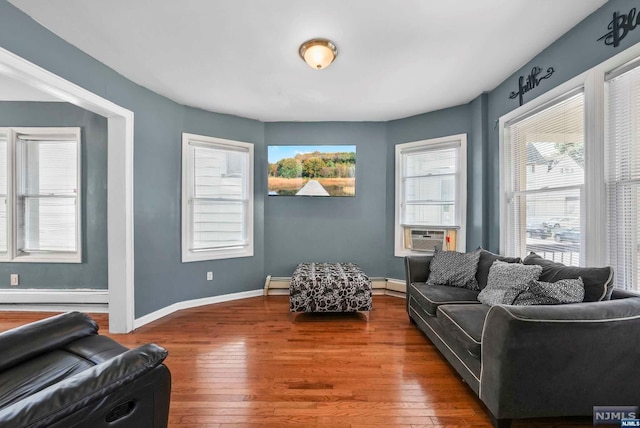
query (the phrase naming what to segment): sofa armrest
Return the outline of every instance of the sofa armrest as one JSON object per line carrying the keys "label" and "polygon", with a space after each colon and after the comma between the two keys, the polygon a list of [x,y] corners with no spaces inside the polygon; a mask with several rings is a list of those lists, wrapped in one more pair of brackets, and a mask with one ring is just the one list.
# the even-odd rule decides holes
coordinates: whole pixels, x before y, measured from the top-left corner
{"label": "sofa armrest", "polygon": [[430,263],[434,256],[422,256],[413,255],[405,257],[405,269],[406,291],[407,295],[406,304],[406,308],[410,321],[411,319],[409,304],[410,306],[410,297],[409,299],[410,285],[413,283],[423,283],[427,281],[430,271]]}
{"label": "sofa armrest", "polygon": [[430,263],[434,256],[420,256],[412,255],[405,257],[405,275],[407,287],[412,283],[426,282],[428,278],[430,270]]}
{"label": "sofa armrest", "polygon": [[637,405],[640,401],[640,372],[637,368],[637,357],[640,346],[640,298],[628,298],[616,300],[552,306],[493,306],[487,315],[482,336],[482,366],[479,396],[494,416],[499,419],[565,415],[591,415],[594,405]]}
{"label": "sofa armrest", "polygon": [[80,338],[98,333],[98,325],[88,315],[77,312],[69,312],[28,324],[0,333],[0,370],[5,370],[23,361],[53,349],[59,348]]}
{"label": "sofa armrest", "polygon": [[614,288],[612,291],[611,298],[613,300],[633,297],[638,298],[640,298],[640,294],[635,293],[635,292],[624,290],[618,288]]}
{"label": "sofa armrest", "polygon": [[[51,427],[61,420],[68,421],[73,414],[98,404],[98,408],[104,408],[105,400],[109,395],[123,391],[125,396],[131,386],[131,384],[160,365],[167,355],[167,350],[154,344],[148,344],[125,352],[115,357],[42,390],[12,405],[0,410],[0,425],[14,427]],[[122,413],[132,411],[136,404],[134,402],[131,409],[124,408],[116,411]],[[71,426],[67,422],[63,422],[61,426]],[[94,409],[86,413],[96,413]],[[168,408],[168,396],[166,400]]]}

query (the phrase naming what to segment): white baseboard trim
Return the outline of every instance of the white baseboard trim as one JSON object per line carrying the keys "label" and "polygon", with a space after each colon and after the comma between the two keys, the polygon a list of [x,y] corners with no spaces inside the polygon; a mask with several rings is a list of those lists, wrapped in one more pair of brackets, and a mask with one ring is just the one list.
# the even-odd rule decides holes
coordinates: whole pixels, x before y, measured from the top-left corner
{"label": "white baseboard trim", "polygon": [[80,289],[0,289],[0,311],[50,312],[60,312],[75,311],[99,313],[108,313],[108,290]]}
{"label": "white baseboard trim", "polygon": [[79,303],[77,304],[0,304],[0,312],[8,312],[12,311],[19,312],[48,312],[61,313],[75,311],[87,313],[108,313],[108,304],[85,304]]}
{"label": "white baseboard trim", "polygon": [[108,290],[80,289],[15,289],[0,289],[0,302],[3,304],[95,304],[108,304]]}
{"label": "white baseboard trim", "polygon": [[254,297],[258,297],[263,295],[263,289],[249,291],[202,298],[178,302],[151,313],[143,316],[134,320],[134,330],[147,324],[180,310],[203,306],[218,303]]}

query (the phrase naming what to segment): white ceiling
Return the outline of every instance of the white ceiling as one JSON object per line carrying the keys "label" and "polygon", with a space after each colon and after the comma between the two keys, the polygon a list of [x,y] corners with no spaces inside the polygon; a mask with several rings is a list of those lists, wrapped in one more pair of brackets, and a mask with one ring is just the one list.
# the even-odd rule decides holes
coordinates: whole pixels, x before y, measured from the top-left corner
{"label": "white ceiling", "polygon": [[[491,90],[546,47],[603,4],[605,0],[412,0],[160,0],[8,0],[48,29],[131,80],[184,105],[266,121],[380,121],[405,117],[469,102],[483,92]],[[320,71],[309,68],[298,56],[298,47],[302,42],[315,37],[329,38],[338,46],[339,56],[329,68]]]}

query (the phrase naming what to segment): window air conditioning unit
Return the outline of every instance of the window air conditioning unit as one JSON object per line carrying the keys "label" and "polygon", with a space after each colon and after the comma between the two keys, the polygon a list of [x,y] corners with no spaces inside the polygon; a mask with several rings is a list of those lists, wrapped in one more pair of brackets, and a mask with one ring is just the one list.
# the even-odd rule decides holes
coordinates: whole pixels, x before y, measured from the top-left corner
{"label": "window air conditioning unit", "polygon": [[441,250],[446,250],[447,246],[446,243],[446,230],[441,230],[410,229],[410,249],[417,251],[434,252],[436,247]]}

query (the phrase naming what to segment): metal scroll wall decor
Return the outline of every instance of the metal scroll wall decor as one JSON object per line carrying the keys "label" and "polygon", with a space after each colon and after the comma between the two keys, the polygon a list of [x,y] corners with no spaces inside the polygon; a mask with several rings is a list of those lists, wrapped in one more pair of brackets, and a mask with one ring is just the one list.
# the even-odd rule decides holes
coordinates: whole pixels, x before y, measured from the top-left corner
{"label": "metal scroll wall decor", "polygon": [[618,47],[621,41],[627,36],[629,32],[635,29],[640,23],[640,14],[637,14],[636,8],[632,8],[627,14],[616,12],[613,13],[613,18],[609,23],[607,27],[609,31],[596,40],[600,41],[604,40],[604,45],[609,45],[614,47]]}
{"label": "metal scroll wall decor", "polygon": [[509,96],[510,99],[519,98],[519,106],[523,105],[523,98],[524,94],[537,87],[543,79],[544,80],[550,78],[555,71],[554,67],[548,67],[545,75],[541,76],[542,71],[542,67],[534,66],[529,75],[525,76],[520,76],[518,82],[518,91],[512,91]]}

